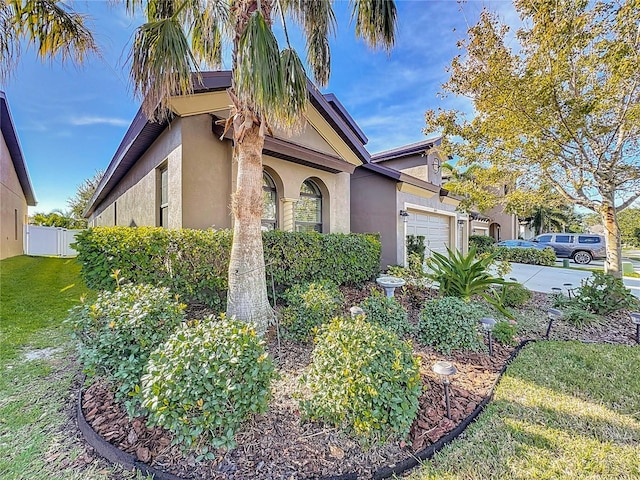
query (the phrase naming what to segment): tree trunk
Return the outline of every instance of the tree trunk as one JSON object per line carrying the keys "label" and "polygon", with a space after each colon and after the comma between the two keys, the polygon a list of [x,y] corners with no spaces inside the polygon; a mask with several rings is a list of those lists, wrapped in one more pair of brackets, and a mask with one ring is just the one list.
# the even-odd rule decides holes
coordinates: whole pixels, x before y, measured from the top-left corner
{"label": "tree trunk", "polygon": [[620,233],[613,196],[612,194],[609,198],[603,198],[603,203],[600,212],[605,230],[606,258],[604,272],[615,277],[621,278],[622,274],[622,253]]}
{"label": "tree trunk", "polygon": [[237,162],[237,186],[232,198],[232,210],[234,217],[234,228],[228,280],[227,315],[232,316],[244,321],[254,323],[260,335],[265,333],[274,316],[267,294],[261,224],[263,198],[262,189],[263,180],[262,169],[262,152],[264,144],[264,137],[260,135],[259,128],[255,123],[251,128],[246,129],[242,140],[234,145],[234,158]]}

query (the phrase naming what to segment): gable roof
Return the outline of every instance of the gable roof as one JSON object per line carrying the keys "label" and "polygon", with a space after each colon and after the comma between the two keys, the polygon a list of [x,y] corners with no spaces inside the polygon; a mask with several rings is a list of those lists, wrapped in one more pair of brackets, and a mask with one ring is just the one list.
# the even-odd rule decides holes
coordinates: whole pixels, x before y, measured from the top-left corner
{"label": "gable roof", "polygon": [[371,161],[374,163],[379,163],[391,160],[423,153],[427,150],[433,147],[441,144],[442,137],[438,137],[406,145],[376,153],[371,155]]}
{"label": "gable roof", "polygon": [[0,128],[6,144],[28,206],[35,206],[37,202],[29,174],[11,114],[6,96],[4,92],[0,90]]}
{"label": "gable roof", "polygon": [[[157,123],[149,121],[140,108],[124,136],[94,194],[83,216],[88,217],[118,183],[143,154],[168,126],[170,122]],[[334,96],[329,95],[329,99],[325,98],[313,84],[308,80],[309,99],[311,103],[325,120],[330,124],[362,163],[369,163],[371,154],[363,147],[367,139],[348,114],[339,112],[345,109]],[[231,71],[226,71],[200,72],[199,78],[194,74],[195,79],[193,93],[198,94],[225,90],[231,86]]]}

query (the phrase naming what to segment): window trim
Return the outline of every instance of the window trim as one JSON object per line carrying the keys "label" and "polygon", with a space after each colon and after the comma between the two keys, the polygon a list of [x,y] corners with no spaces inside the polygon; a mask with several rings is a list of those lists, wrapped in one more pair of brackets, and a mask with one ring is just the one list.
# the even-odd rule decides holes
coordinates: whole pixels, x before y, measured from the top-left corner
{"label": "window trim", "polygon": [[[158,226],[164,228],[168,228],[168,221],[169,195],[168,188],[169,190],[168,179],[168,166],[166,163],[158,167],[158,193],[157,191],[158,199]],[[165,201],[163,204],[163,175],[166,180],[166,196]],[[163,225],[163,213],[166,209],[166,221],[167,225]]]}

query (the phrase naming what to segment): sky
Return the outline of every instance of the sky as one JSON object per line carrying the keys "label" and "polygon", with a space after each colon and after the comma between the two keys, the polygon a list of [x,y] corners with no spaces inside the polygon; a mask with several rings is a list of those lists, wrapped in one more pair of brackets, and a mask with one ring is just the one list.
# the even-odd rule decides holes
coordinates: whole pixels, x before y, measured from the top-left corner
{"label": "sky", "polygon": [[[74,196],[77,186],[100,170],[106,169],[140,105],[139,99],[134,98],[128,77],[127,56],[135,30],[142,22],[142,17],[130,18],[121,6],[113,2],[89,0],[73,3],[73,7],[90,15],[89,24],[101,49],[101,56],[89,58],[82,67],[52,61],[40,62],[32,49],[25,49],[13,77],[0,87],[6,94],[38,202],[30,211],[47,213],[54,209],[68,210],[67,199]],[[465,38],[468,27],[474,25],[483,6],[498,12],[505,22],[515,25],[517,18],[510,1],[397,0],[398,20],[395,46],[389,55],[384,51],[373,51],[356,39],[347,0],[337,0],[334,5],[338,22],[337,32],[331,43],[331,79],[323,93],[334,93],[370,140],[365,147],[372,153],[424,140],[424,114],[426,110],[440,108],[473,111],[468,101],[452,96],[443,98],[441,85],[449,79],[446,70],[453,57],[461,53],[457,46],[458,41]],[[303,56],[304,48],[293,39],[293,44]]]}

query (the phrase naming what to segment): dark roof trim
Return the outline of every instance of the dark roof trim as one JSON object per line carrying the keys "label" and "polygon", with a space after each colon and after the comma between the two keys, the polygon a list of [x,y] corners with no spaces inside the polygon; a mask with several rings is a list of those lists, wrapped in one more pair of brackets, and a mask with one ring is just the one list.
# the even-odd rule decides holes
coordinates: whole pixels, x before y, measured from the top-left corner
{"label": "dark roof trim", "polygon": [[[149,122],[140,108],[112,159],[91,200],[84,216],[89,217],[126,173],[168,126],[169,122],[159,124]],[[308,86],[310,101],[360,159],[365,163],[370,162],[370,156],[364,147],[362,142],[351,127],[322,95],[312,83],[308,80]],[[194,94],[198,94],[227,89],[231,86],[231,71],[215,71],[213,72],[202,72],[198,75],[194,74]],[[328,170],[345,171],[352,170],[356,167],[341,167],[344,162],[340,161],[340,170],[334,162],[327,165]]]}
{"label": "dark roof trim", "polygon": [[424,181],[410,175],[408,175],[394,169],[378,164],[373,163],[371,164],[365,164],[360,167],[366,169],[400,182],[407,183],[431,192],[438,193],[440,196],[442,188],[429,182]]}
{"label": "dark roof trim", "polygon": [[0,91],[0,128],[6,144],[28,206],[36,206],[37,202],[23,153],[12,116],[9,107],[5,92]]}
{"label": "dark roof trim", "polygon": [[395,159],[414,155],[419,153],[423,153],[428,149],[441,144],[442,137],[437,137],[432,139],[426,140],[384,151],[376,153],[371,155],[371,161],[375,163],[382,162]]}
{"label": "dark roof trim", "polygon": [[357,124],[353,118],[348,112],[342,104],[333,93],[331,93],[322,95],[329,103],[333,108],[342,118],[349,126],[356,135],[363,145],[367,145],[368,139],[364,133]]}

